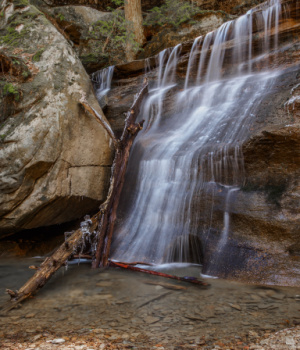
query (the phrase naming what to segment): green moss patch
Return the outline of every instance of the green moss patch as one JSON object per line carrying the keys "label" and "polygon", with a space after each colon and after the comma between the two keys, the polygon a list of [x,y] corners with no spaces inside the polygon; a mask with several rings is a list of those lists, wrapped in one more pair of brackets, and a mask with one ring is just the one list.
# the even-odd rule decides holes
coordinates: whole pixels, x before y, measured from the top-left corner
{"label": "green moss patch", "polygon": [[[5,122],[10,116],[14,114],[16,105],[21,99],[22,97],[22,92],[20,88],[15,84],[8,82],[4,80],[0,80],[0,123]],[[2,127],[4,124],[0,126]]]}
{"label": "green moss patch", "polygon": [[43,47],[42,49],[38,50],[35,54],[32,59],[34,62],[39,62],[43,53],[45,50]]}
{"label": "green moss patch", "polygon": [[18,45],[24,38],[27,33],[27,29],[26,31],[25,28],[20,32],[16,31],[13,27],[10,26],[5,29],[1,31],[0,32],[0,44],[8,45],[13,47]]}
{"label": "green moss patch", "polygon": [[23,8],[29,6],[30,4],[28,0],[13,0],[13,5],[14,3],[15,8]]}
{"label": "green moss patch", "polygon": [[20,99],[20,94],[19,90],[16,86],[11,83],[6,83],[3,87],[3,96],[6,96],[11,95],[15,101],[19,101]]}

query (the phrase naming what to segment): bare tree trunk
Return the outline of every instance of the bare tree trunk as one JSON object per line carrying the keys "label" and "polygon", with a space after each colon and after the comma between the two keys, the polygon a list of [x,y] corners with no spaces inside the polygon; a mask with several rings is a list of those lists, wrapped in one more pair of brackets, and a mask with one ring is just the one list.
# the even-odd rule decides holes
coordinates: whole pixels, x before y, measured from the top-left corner
{"label": "bare tree trunk", "polygon": [[[134,39],[137,44],[142,45],[146,42],[143,26],[142,10],[141,5],[141,0],[125,0],[125,17],[127,21],[132,22],[128,25],[128,29],[129,37],[131,33],[134,34]],[[136,58],[136,54],[132,40],[128,40],[126,47],[126,58],[129,62]]]}

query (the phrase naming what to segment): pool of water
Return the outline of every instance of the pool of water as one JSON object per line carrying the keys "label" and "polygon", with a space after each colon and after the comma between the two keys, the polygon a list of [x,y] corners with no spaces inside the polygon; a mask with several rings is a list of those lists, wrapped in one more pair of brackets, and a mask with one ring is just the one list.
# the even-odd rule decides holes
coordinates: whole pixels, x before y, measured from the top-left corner
{"label": "pool of water", "polygon": [[[89,263],[69,264],[68,269],[61,269],[36,296],[0,318],[0,340],[17,336],[20,341],[24,341],[44,332],[49,332],[61,337],[75,331],[84,334],[98,334],[126,348],[128,344],[139,349],[160,343],[166,349],[175,349],[179,345],[186,349],[190,347],[213,348],[217,342],[232,344],[233,340],[242,347],[260,335],[299,324],[300,320],[300,294],[299,289],[287,287],[248,285],[219,279],[203,278],[210,286],[205,288],[192,284],[117,268],[91,270]],[[34,272],[27,267],[39,264],[39,259],[24,259],[19,261],[13,260],[0,260],[0,303],[4,303],[9,298],[4,294],[5,288],[18,289]],[[200,267],[196,265],[171,265],[159,266],[158,271],[185,276],[200,276]]]}

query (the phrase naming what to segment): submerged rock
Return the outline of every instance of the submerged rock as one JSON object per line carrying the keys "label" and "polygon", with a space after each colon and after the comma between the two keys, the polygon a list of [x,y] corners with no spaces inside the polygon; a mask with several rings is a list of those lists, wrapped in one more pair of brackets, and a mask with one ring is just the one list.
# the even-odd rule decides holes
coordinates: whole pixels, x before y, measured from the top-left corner
{"label": "submerged rock", "polygon": [[[61,223],[78,218],[90,211],[96,210],[100,202],[104,200],[108,184],[112,154],[109,136],[93,117],[87,115],[78,103],[82,93],[87,94],[89,103],[100,113],[102,112],[97,102],[87,75],[81,63],[68,42],[39,10],[26,1],[11,0],[2,2],[1,11],[5,15],[1,17],[0,38],[1,52],[26,67],[20,74],[10,75],[4,74],[0,75],[1,85],[1,104],[9,97],[11,102],[11,108],[1,109],[0,142],[0,235],[6,235],[19,230]],[[23,72],[30,72],[25,80]]]}

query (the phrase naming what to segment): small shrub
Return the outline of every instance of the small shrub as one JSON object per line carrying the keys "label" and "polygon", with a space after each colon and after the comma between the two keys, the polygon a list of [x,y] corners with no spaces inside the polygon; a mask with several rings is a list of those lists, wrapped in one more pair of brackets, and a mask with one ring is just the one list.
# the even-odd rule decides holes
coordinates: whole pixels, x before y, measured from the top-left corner
{"label": "small shrub", "polygon": [[[88,38],[98,40],[102,39],[105,43],[101,52],[104,53],[107,47],[108,41],[116,48],[123,48],[129,43],[133,51],[136,52],[140,50],[140,44],[135,41],[134,33],[127,29],[131,27],[130,22],[125,19],[124,11],[122,7],[115,9],[108,7],[107,10],[110,11],[110,17],[106,20],[100,20],[94,23],[89,33]],[[124,6],[124,0],[112,0],[113,3],[118,6]]]}
{"label": "small shrub", "polygon": [[18,89],[12,84],[10,83],[6,83],[3,88],[3,92],[4,96],[6,96],[11,95],[15,101],[19,101],[20,99],[20,93]]}
{"label": "small shrub", "polygon": [[57,15],[57,17],[60,21],[64,21],[65,19],[64,15],[60,13]]}
{"label": "small shrub", "polygon": [[191,21],[193,16],[201,12],[200,8],[196,6],[190,4],[189,2],[180,0],[166,0],[164,5],[160,7],[155,7],[151,10],[144,23],[146,25],[157,25],[161,26],[164,25],[173,25],[176,29],[180,25],[185,22]]}

